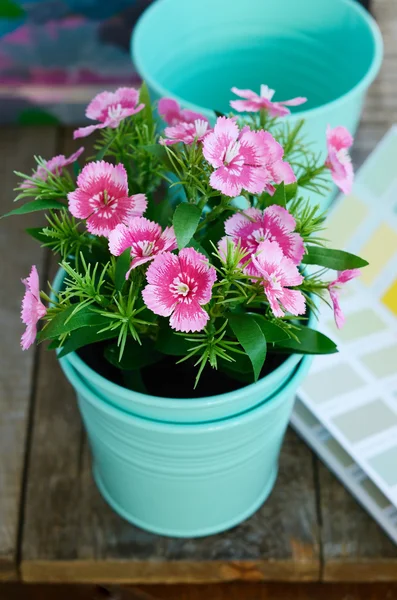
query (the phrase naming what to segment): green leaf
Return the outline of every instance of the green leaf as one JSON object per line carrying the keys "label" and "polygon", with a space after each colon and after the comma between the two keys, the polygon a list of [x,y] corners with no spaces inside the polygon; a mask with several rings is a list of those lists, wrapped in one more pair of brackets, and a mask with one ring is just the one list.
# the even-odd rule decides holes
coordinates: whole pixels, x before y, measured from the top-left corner
{"label": "green leaf", "polygon": [[76,180],[81,171],[81,168],[78,162],[78,160],[75,160],[72,165],[74,175]]}
{"label": "green leaf", "polygon": [[167,327],[160,327],[157,340],[155,346],[156,350],[166,355],[177,356],[182,356],[187,354],[189,349],[193,345],[192,342],[187,342],[184,337],[176,334],[170,329],[167,322]]}
{"label": "green leaf", "polygon": [[228,315],[228,320],[231,327],[239,342],[247,354],[251,361],[254,372],[255,381],[257,382],[266,357],[267,348],[266,339],[261,328],[256,321],[256,320],[247,314],[234,314],[232,313]]}
{"label": "green leaf", "polygon": [[122,371],[121,370],[123,387],[144,394],[149,394],[142,377],[140,370],[126,370]]}
{"label": "green leaf", "polygon": [[73,331],[67,339],[58,355],[58,358],[62,358],[68,354],[90,344],[92,344],[117,337],[117,332],[108,330],[97,333],[101,330],[102,326],[89,326],[85,327],[82,327]]}
{"label": "green leaf", "polygon": [[115,275],[115,287],[117,291],[121,292],[125,283],[127,271],[130,269],[131,263],[131,248],[127,248],[118,258],[116,262]]}
{"label": "green leaf", "polygon": [[72,316],[73,311],[76,311],[77,305],[72,305],[56,315],[40,332],[38,337],[39,341],[55,338],[80,328],[90,326],[98,326],[103,327],[109,324],[109,319],[100,315],[97,313],[92,311],[90,307],[85,307],[81,309]]}
{"label": "green leaf", "polygon": [[47,350],[53,350],[58,348],[61,346],[61,342],[57,339],[53,339],[47,346]]}
{"label": "green leaf", "polygon": [[236,360],[231,363],[222,359],[218,359],[218,369],[226,374],[230,378],[246,385],[253,383],[253,372],[252,365],[247,355],[236,355],[232,357]]}
{"label": "green leaf", "polygon": [[286,200],[287,202],[295,197],[298,187],[297,182],[296,182],[289,184],[285,185],[285,190]]}
{"label": "green leaf", "polygon": [[256,313],[246,313],[254,319],[260,327],[266,339],[267,343],[273,343],[291,339],[286,331],[277,325],[273,323],[268,321],[263,315]]}
{"label": "green leaf", "polygon": [[136,370],[155,363],[161,359],[161,354],[156,351],[152,340],[147,340],[143,341],[142,346],[132,339],[128,339],[124,349],[123,356],[119,362],[119,354],[120,350],[116,343],[106,347],[105,352],[105,358],[114,366],[123,370]]}
{"label": "green leaf", "polygon": [[33,238],[41,242],[42,243],[46,243],[49,241],[49,237],[43,233],[43,227],[38,227],[36,228],[27,228],[25,231]]}
{"label": "green leaf", "polygon": [[325,248],[312,245],[306,246],[307,253],[303,256],[302,263],[316,265],[339,271],[350,269],[361,268],[367,266],[368,262],[361,258],[353,254],[341,250]]}
{"label": "green leaf", "polygon": [[0,19],[14,19],[21,18],[25,16],[25,12],[20,5],[12,0],[1,0],[0,5]]}
{"label": "green leaf", "polygon": [[292,352],[300,354],[329,354],[336,353],[338,350],[336,344],[329,338],[323,334],[317,331],[307,327],[303,327],[299,330],[295,330],[293,334],[297,336],[298,341],[292,338],[288,340],[275,344],[275,349],[279,350]]}
{"label": "green leaf", "polygon": [[104,147],[99,150],[95,157],[95,160],[98,161],[102,160],[107,153],[114,141],[113,137]]}
{"label": "green leaf", "polygon": [[152,109],[151,100],[148,88],[145,82],[143,82],[140,89],[139,96],[139,103],[143,103],[145,106],[141,113],[143,118],[150,130],[153,126],[153,114]]}
{"label": "green leaf", "polygon": [[224,113],[220,111],[216,110],[212,111],[214,112],[217,118],[221,117],[225,117],[228,116]]}
{"label": "green leaf", "polygon": [[198,225],[201,217],[201,212],[197,206],[187,203],[181,203],[175,210],[173,218],[173,225],[178,244],[178,248],[181,249],[185,247],[191,239],[196,231]]}
{"label": "green leaf", "polygon": [[286,194],[284,184],[284,182],[281,182],[280,184],[276,186],[276,190],[272,197],[268,200],[269,205],[277,205],[281,206],[285,208],[286,206]]}
{"label": "green leaf", "polygon": [[18,207],[18,208],[11,211],[0,217],[1,218],[7,217],[13,215],[26,214],[43,210],[54,209],[67,209],[66,205],[56,200],[34,200],[27,203]]}

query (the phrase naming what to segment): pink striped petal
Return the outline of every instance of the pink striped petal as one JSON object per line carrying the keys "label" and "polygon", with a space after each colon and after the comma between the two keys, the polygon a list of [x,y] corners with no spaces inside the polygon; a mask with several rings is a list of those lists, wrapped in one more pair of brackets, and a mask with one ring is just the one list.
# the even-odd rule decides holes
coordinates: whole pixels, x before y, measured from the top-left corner
{"label": "pink striped petal", "polygon": [[170,325],[173,330],[184,332],[197,332],[203,330],[209,319],[209,315],[200,305],[197,301],[193,301],[189,304],[179,303],[175,308],[170,319]]}

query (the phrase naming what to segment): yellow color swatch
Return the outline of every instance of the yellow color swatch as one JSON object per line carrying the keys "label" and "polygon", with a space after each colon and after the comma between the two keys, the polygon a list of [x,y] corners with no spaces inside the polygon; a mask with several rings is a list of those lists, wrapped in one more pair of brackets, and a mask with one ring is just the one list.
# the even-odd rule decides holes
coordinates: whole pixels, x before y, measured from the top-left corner
{"label": "yellow color swatch", "polygon": [[357,254],[361,256],[370,263],[369,265],[362,269],[361,282],[370,286],[386,264],[397,252],[397,232],[384,222],[375,231],[366,243]]}
{"label": "yellow color swatch", "polygon": [[392,285],[386,292],[382,298],[382,302],[397,316],[397,279]]}
{"label": "yellow color swatch", "polygon": [[339,202],[327,221],[326,226],[325,236],[329,241],[329,247],[334,248],[345,248],[352,236],[367,216],[368,210],[366,205],[354,195],[349,195]]}

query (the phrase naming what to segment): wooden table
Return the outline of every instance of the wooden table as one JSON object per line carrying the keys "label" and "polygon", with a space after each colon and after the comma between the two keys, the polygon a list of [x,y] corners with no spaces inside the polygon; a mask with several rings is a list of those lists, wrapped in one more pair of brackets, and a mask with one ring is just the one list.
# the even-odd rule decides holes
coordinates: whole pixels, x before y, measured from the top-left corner
{"label": "wooden table", "polygon": [[[92,480],[89,451],[72,390],[61,373],[54,356],[42,347],[21,353],[18,340],[22,329],[19,319],[20,301],[23,291],[20,278],[27,275],[32,263],[37,264],[43,280],[53,277],[49,255],[23,233],[25,227],[39,225],[42,216],[34,214],[26,218],[12,218],[0,224],[1,277],[0,302],[0,580],[11,583],[0,585],[0,600],[23,598],[69,598],[70,588],[25,586],[22,596],[19,582],[34,584],[75,584],[73,598],[104,598],[108,593],[120,599],[193,599],[205,597],[221,599],[316,598],[326,590],[327,598],[373,598],[377,600],[397,598],[397,549],[377,525],[295,434],[289,430],[281,456],[280,475],[271,497],[252,518],[230,532],[203,539],[176,540],[152,535],[130,525],[113,513],[100,496]],[[376,0],[374,8],[385,38],[386,55],[381,75],[370,91],[355,147],[355,163],[359,166],[397,117],[397,0]],[[27,173],[32,166],[33,152],[47,158],[59,153],[68,153],[75,147],[69,131],[54,128],[26,129],[12,127],[2,129],[0,137],[0,213],[9,209],[14,184],[13,168]],[[112,586],[133,585],[114,590]]]}

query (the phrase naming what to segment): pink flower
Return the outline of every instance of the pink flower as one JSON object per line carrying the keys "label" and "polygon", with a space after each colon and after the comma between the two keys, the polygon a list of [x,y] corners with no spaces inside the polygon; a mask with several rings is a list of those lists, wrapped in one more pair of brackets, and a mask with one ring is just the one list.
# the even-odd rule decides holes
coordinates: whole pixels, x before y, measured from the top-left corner
{"label": "pink flower", "polygon": [[273,313],[277,317],[284,317],[284,311],[296,316],[304,314],[306,309],[305,302],[305,298],[301,291],[289,289],[289,286],[297,286],[301,284],[304,278],[299,272],[297,267],[292,260],[284,256],[281,248],[277,242],[267,240],[258,245],[257,254],[252,259],[257,271],[263,279],[261,282]]}
{"label": "pink flower", "polygon": [[339,272],[337,279],[329,283],[328,289],[333,306],[335,322],[338,329],[342,328],[345,322],[345,318],[342,312],[339,302],[339,295],[338,293],[340,286],[355,278],[356,277],[360,276],[361,272],[360,269],[352,269]]}
{"label": "pink flower", "polygon": [[203,147],[203,153],[205,158],[215,169],[210,178],[210,183],[213,188],[219,190],[227,196],[234,197],[240,194],[243,189],[255,194],[260,193],[267,189],[270,193],[275,192],[271,182],[279,183],[283,180],[286,184],[296,181],[292,168],[287,162],[282,161],[283,149],[276,141],[270,133],[263,131],[252,131],[246,126],[240,131],[234,119],[219,116],[213,131],[204,138]]}
{"label": "pink flower", "polygon": [[183,123],[194,123],[197,119],[200,120],[208,121],[202,114],[186,109],[181,109],[177,101],[170,98],[161,98],[158,104],[158,112],[164,121],[169,125],[174,126]]}
{"label": "pink flower", "polygon": [[37,322],[46,314],[47,310],[43,303],[40,301],[39,279],[36,266],[32,265],[30,275],[25,279],[21,279],[26,288],[22,303],[21,318],[22,321],[27,327],[21,338],[21,346],[23,350],[27,350],[35,341],[37,333]]}
{"label": "pink flower", "polygon": [[287,106],[297,106],[304,103],[308,100],[303,97],[299,97],[286,101],[272,102],[275,91],[267,86],[262,84],[260,88],[260,95],[248,89],[239,89],[235,87],[232,88],[232,92],[246,100],[233,100],[229,103],[234,109],[240,112],[257,112],[262,109],[267,110],[271,117],[285,116],[291,113]]}
{"label": "pink flower", "polygon": [[[32,179],[40,180],[44,182],[48,179],[49,173],[56,175],[61,175],[63,168],[74,163],[84,151],[84,147],[80,147],[77,151],[67,158],[63,155],[58,155],[45,162],[45,166],[39,166],[32,175]],[[26,189],[36,187],[35,182],[27,178],[21,185],[20,187]]]}
{"label": "pink flower", "polygon": [[173,250],[177,248],[177,243],[173,227],[167,227],[163,232],[159,224],[142,217],[136,217],[131,219],[128,225],[120,224],[109,234],[109,249],[112,255],[118,256],[122,254],[127,248],[131,248],[131,256],[132,260],[130,268],[126,275],[127,280],[131,270],[138,266],[154,259],[155,256],[165,251]]}
{"label": "pink flower", "polygon": [[[268,240],[277,242],[285,256],[290,259],[295,265],[301,262],[304,252],[304,247],[303,240],[299,234],[294,232],[296,226],[296,222],[293,216],[283,207],[276,205],[271,205],[263,211],[255,208],[250,208],[240,213],[236,213],[225,221],[225,233],[232,238],[235,243],[240,242],[242,249],[246,249],[251,256],[256,253],[260,244],[264,241]],[[255,274],[255,268],[252,262],[247,267],[247,272]]]}
{"label": "pink flower", "polygon": [[74,131],[74,139],[82,137],[86,137],[96,130],[108,127],[113,129],[118,127],[121,121],[128,117],[141,111],[144,107],[142,103],[138,105],[139,97],[139,93],[136,89],[123,87],[118,89],[114,92],[105,91],[95,96],[86,109],[86,117],[90,119],[99,121],[97,125],[92,125],[80,128]]}
{"label": "pink flower", "polygon": [[68,194],[69,208],[72,215],[81,219],[87,219],[87,228],[92,234],[107,236],[119,223],[125,223],[134,216],[141,216],[146,209],[147,203],[145,194],[128,195],[128,189],[127,174],[123,165],[119,164],[115,166],[104,161],[98,161],[87,164],[80,173],[77,179],[77,189]]}
{"label": "pink flower", "polygon": [[159,142],[163,145],[172,145],[181,142],[190,145],[195,141],[202,141],[209,130],[209,125],[206,120],[198,119],[192,123],[182,122],[174,126],[166,127],[164,131],[165,134],[168,139],[161,138]]}
{"label": "pink flower", "polygon": [[149,267],[146,274],[148,284],[144,289],[142,293],[146,306],[156,314],[166,317],[170,316],[170,327],[178,331],[189,332],[201,331],[205,326],[209,318],[208,313],[201,307],[211,300],[212,287],[216,279],[216,272],[214,267],[210,266],[206,257],[192,248],[183,248],[178,255],[167,252],[157,255]]}
{"label": "pink flower", "polygon": [[340,188],[343,193],[348,194],[351,192],[354,177],[353,168],[350,157],[347,150],[352,146],[354,139],[345,127],[341,126],[331,129],[329,125],[326,131],[328,154],[325,164],[330,170],[334,183]]}

